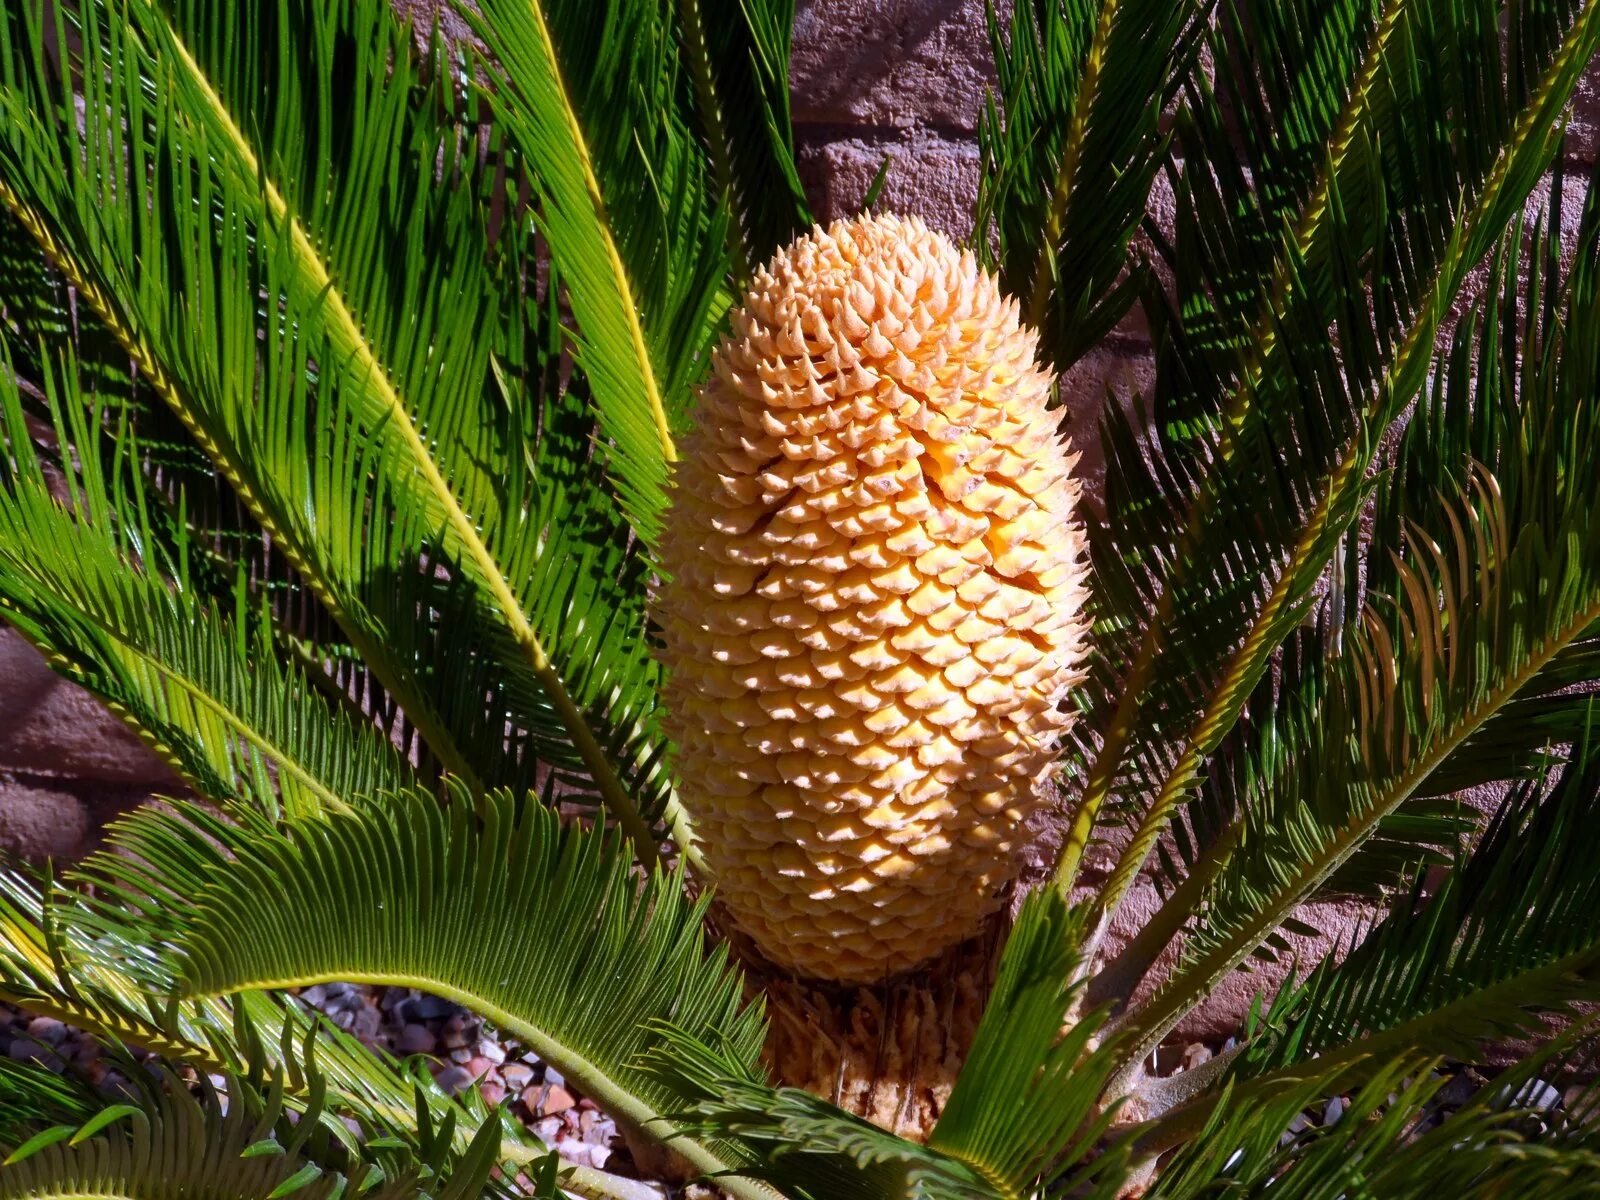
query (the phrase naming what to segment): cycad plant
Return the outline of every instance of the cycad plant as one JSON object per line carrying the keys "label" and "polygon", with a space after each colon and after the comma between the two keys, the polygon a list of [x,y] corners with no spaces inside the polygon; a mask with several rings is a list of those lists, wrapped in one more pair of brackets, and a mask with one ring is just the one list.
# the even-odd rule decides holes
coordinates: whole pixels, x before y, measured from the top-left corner
{"label": "cycad plant", "polygon": [[[1021,0],[992,26],[999,87],[983,117],[983,180],[968,246],[883,216],[811,231],[789,133],[784,0],[477,0],[466,45],[402,25],[379,0],[12,0],[0,21],[0,613],[68,676],[102,697],[178,769],[191,793],[121,821],[102,854],[53,872],[14,862],[0,876],[0,995],[155,1058],[119,1098],[31,1064],[0,1062],[0,1196],[642,1195],[639,1182],[563,1165],[507,1113],[343,1035],[295,995],[328,980],[417,987],[469,1006],[558,1069],[676,1179],[701,1176],[735,1197],[1355,1196],[1591,1194],[1600,1156],[1587,1092],[1535,1120],[1522,1103],[1534,1081],[1589,1062],[1591,1026],[1572,1007],[1600,993],[1600,775],[1587,688],[1599,677],[1600,193],[1555,174],[1567,101],[1600,43],[1600,0]],[[1156,1071],[1160,1044],[1230,973],[1286,952],[1304,902],[1351,891],[1373,897],[1371,925],[1261,999],[1230,1050],[1177,1075]],[[1104,503],[1082,503],[1051,388],[1138,304],[1156,347],[1149,393],[1106,400]],[[1440,1121],[1450,1073],[1498,1040],[1539,1046]],[[1014,885],[1039,809],[1058,815],[1048,877]],[[1163,898],[1130,938],[1109,937],[1141,878]],[[1176,196],[1174,226],[1145,220],[1161,178]],[[1457,797],[1487,783],[1502,797],[1487,823]],[[906,1034],[892,1008],[911,996],[922,1025]]]}

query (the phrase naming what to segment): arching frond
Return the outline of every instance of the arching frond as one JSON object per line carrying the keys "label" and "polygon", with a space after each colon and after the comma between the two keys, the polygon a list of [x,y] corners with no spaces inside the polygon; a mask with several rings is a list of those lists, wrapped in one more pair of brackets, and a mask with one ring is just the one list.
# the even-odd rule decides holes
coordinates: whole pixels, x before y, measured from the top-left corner
{"label": "arching frond", "polygon": [[1020,299],[1026,323],[1040,330],[1043,356],[1064,371],[1118,322],[1137,299],[1141,278],[1130,266],[1129,243],[1144,216],[1152,185],[1166,156],[1168,137],[1159,120],[1192,66],[1212,4],[1206,0],[1018,0],[1006,30],[990,4],[990,29],[1000,94],[989,98],[980,123],[982,162],[973,249],[988,261],[992,229],[999,250],[993,259],[1009,292]]}
{"label": "arching frond", "polygon": [[[1439,1102],[1446,1078],[1425,1055],[1366,1062],[1364,1076],[1350,1075],[1348,1064],[1307,1065],[1299,1077],[1268,1094],[1249,1084],[1228,1088],[1216,1099],[1203,1126],[1178,1113],[1170,1124],[1188,1126],[1190,1139],[1162,1169],[1147,1194],[1153,1197],[1185,1198],[1217,1195],[1221,1191],[1324,1200],[1345,1196],[1409,1196],[1432,1194],[1579,1197],[1591,1194],[1598,1149],[1593,1132],[1582,1123],[1592,1109],[1592,1099],[1579,1099],[1572,1120],[1539,1121],[1520,1103],[1538,1076],[1557,1076],[1592,1054],[1592,1027],[1582,1024],[1524,1059],[1451,1112]],[[1302,1115],[1342,1092],[1349,1096],[1338,1121],[1314,1126]],[[1149,1154],[1172,1142],[1163,1122],[1152,1122],[1144,1144]]]}
{"label": "arching frond", "polygon": [[727,307],[725,240],[731,197],[714,195],[700,145],[679,103],[690,89],[675,51],[673,20],[668,5],[579,0],[488,0],[461,9],[490,52],[480,65],[496,82],[485,95],[525,156],[552,262],[564,281],[577,325],[573,354],[591,384],[602,433],[598,451],[608,460],[623,510],[646,543],[655,539],[678,434],[706,348]]}
{"label": "arching frond", "polygon": [[1524,784],[1510,796],[1469,858],[1457,864],[1432,897],[1421,894],[1421,879],[1342,961],[1327,958],[1302,986],[1287,988],[1274,1009],[1280,1009],[1239,1067],[1240,1078],[1262,1070],[1281,1070],[1313,1055],[1322,1063],[1354,1063],[1356,1070],[1410,1052],[1435,1052],[1474,1062],[1483,1042],[1518,1032],[1541,1032],[1550,1016],[1600,994],[1600,899],[1590,853],[1600,821],[1600,775],[1592,760],[1567,765],[1549,796],[1540,784]]}
{"label": "arching frond", "polygon": [[736,274],[740,279],[813,223],[796,167],[790,113],[788,73],[794,0],[676,0],[678,34],[694,89],[696,124],[707,149],[713,186],[731,199],[734,217],[731,229],[738,242],[734,255]]}
{"label": "arching frond", "polygon": [[[1565,649],[1583,637],[1600,617],[1600,559],[1587,533],[1597,502],[1593,477],[1562,471],[1539,498],[1540,517],[1513,531],[1505,521],[1506,503],[1493,476],[1479,475],[1455,522],[1461,536],[1450,546],[1414,540],[1395,594],[1369,611],[1361,633],[1347,645],[1314,721],[1308,721],[1265,796],[1244,813],[1237,851],[1203,894],[1200,918],[1186,940],[1185,963],[1133,1021],[1141,1057],[1187,1005],[1246,957],[1312,891],[1357,853],[1379,825],[1417,791],[1434,766],[1467,741]],[[1592,378],[1568,375],[1556,390],[1564,420],[1553,437],[1586,439],[1593,420]],[[1562,452],[1532,437],[1524,446],[1532,461],[1559,460]],[[1599,309],[1591,297],[1574,328],[1586,331]]]}
{"label": "arching frond", "polygon": [[[59,442],[77,449],[72,470],[62,478],[63,502],[31,448],[32,438],[6,358],[0,360],[0,426],[10,449],[9,462],[0,461],[0,610],[13,625],[54,657],[57,666],[113,704],[209,798],[300,818],[340,807],[345,796],[372,795],[410,783],[410,770],[376,728],[329,704],[297,668],[283,666],[251,630],[245,612],[225,617],[196,595],[186,579],[163,576],[164,565],[186,572],[189,555],[180,540],[172,565],[143,558],[141,547],[154,547],[147,500],[135,473],[132,493],[113,494],[117,467],[99,459],[101,412],[79,392],[75,360],[68,356],[44,382]],[[115,440],[117,458],[138,457],[138,445],[126,431]]]}
{"label": "arching frond", "polygon": [[[492,187],[445,78],[427,79],[410,37],[378,0],[351,0],[317,12],[263,3],[229,7],[112,0],[86,8],[75,39],[55,37],[62,10],[30,0],[6,16],[2,175],[6,200],[97,317],[116,334],[149,386],[174,408],[446,767],[477,784],[531,784],[537,756],[579,769],[643,846],[665,792],[649,727],[654,680],[642,645],[643,591],[605,488],[545,480],[540,467],[582,472],[586,392],[561,388],[558,291],[539,292],[522,234],[489,243]],[[79,100],[52,67],[47,45],[77,45],[72,78],[119,81]],[[83,143],[121,148],[105,155],[79,155]],[[556,570],[545,553],[572,551]]]}
{"label": "arching frond", "polygon": [[[703,907],[685,900],[680,876],[656,870],[642,887],[634,879],[626,846],[604,833],[564,827],[548,808],[495,793],[478,804],[460,795],[445,807],[426,794],[406,793],[381,803],[353,802],[351,812],[285,831],[227,826],[190,807],[174,815],[143,812],[115,828],[112,853],[97,856],[83,870],[103,902],[73,916],[92,943],[179,947],[177,957],[145,950],[121,961],[155,995],[177,989],[192,1001],[335,980],[419,987],[474,1008],[550,1062],[616,1119],[657,1138],[668,1136],[660,1118],[675,1111],[677,1097],[646,1069],[660,1040],[654,1022],[671,1022],[698,1036],[725,1037],[736,1060],[752,1069],[764,1030],[759,1008],[746,1008],[723,949],[708,953],[699,924]],[[734,1147],[685,1139],[673,1147],[701,1171],[734,1170],[740,1163]],[[230,897],[249,893],[257,902],[240,907]]]}
{"label": "arching frond", "polygon": [[[251,1078],[272,1077],[289,1109],[303,1114],[317,1108],[335,1137],[351,1140],[347,1118],[368,1135],[391,1139],[425,1157],[451,1152],[463,1155],[486,1124],[499,1126],[499,1154],[509,1172],[536,1171],[553,1153],[528,1130],[487,1106],[475,1092],[450,1097],[419,1062],[402,1063],[364,1044],[289,997],[275,998],[261,992],[175,1003],[124,968],[147,956],[138,933],[82,921],[81,897],[66,890],[44,890],[20,873],[0,876],[0,997],[26,1010],[58,1018],[112,1046],[139,1046],[208,1076],[236,1072]],[[57,1124],[64,1119],[60,1105],[40,1115]],[[40,1099],[40,1081],[33,1080],[27,1091]]]}
{"label": "arching frond", "polygon": [[[1070,910],[1058,893],[1046,890],[1028,896],[1006,946],[992,994],[959,1079],[926,1146],[909,1143],[816,1097],[792,1088],[774,1089],[704,1037],[669,1028],[667,1053],[656,1069],[690,1101],[679,1119],[690,1131],[736,1137],[756,1156],[755,1174],[800,1200],[871,1200],[890,1195],[935,1200],[1024,1200],[1046,1186],[1093,1197],[1116,1195],[1127,1147],[1105,1137],[1115,1112],[1098,1104],[1115,1056],[1096,1044],[1103,1014],[1082,1014],[1080,989],[1072,983],[1083,912]],[[1091,1164],[1085,1158],[1091,1146],[1100,1151]]]}
{"label": "arching frond", "polygon": [[1103,1012],[1086,1012],[1077,979],[1084,909],[1070,910],[1059,893],[1047,888],[1027,896],[1006,944],[991,997],[960,1076],[928,1144],[977,1169],[1007,1196],[1025,1197],[1040,1180],[1076,1190],[1085,1187],[1100,1174],[1115,1175],[1116,1147],[1106,1148],[1095,1169],[1083,1170],[1087,1150],[1101,1142],[1115,1114],[1116,1102],[1100,1103],[1114,1057],[1101,1042]]}
{"label": "arching frond", "polygon": [[[497,1130],[487,1126],[460,1161],[410,1161],[387,1146],[366,1160],[350,1160],[317,1121],[291,1122],[275,1086],[262,1088],[236,1075],[226,1080],[221,1091],[208,1082],[198,1097],[169,1075],[126,1101],[104,1106],[80,1123],[78,1109],[69,1107],[72,1123],[47,1125],[19,1144],[5,1145],[9,1153],[0,1169],[0,1195],[10,1200],[36,1200],[62,1196],[120,1198],[208,1197],[247,1200],[294,1195],[311,1200],[332,1200],[350,1190],[385,1200],[413,1197],[468,1200],[495,1192],[488,1177],[497,1160]],[[557,1193],[548,1185],[536,1191],[541,1200],[555,1200]]]}
{"label": "arching frond", "polygon": [[[1127,800],[1134,832],[1105,892],[1108,908],[1118,904],[1284,641],[1307,615],[1320,579],[1368,495],[1367,471],[1380,440],[1425,382],[1436,335],[1471,269],[1492,250],[1555,154],[1562,108],[1600,40],[1600,6],[1584,4],[1355,4],[1336,7],[1229,5],[1216,46],[1219,97],[1196,82],[1190,119],[1180,127],[1185,170],[1177,176],[1179,227],[1171,258],[1183,311],[1157,311],[1158,374],[1148,431],[1157,438],[1147,459],[1128,420],[1107,410],[1108,520],[1095,534],[1103,651],[1083,759],[1084,798],[1059,876],[1070,880],[1108,796]],[[1250,111],[1262,134],[1242,165],[1233,157],[1229,111]],[[1505,40],[1481,36],[1503,19],[1517,32]],[[1270,33],[1244,36],[1258,17]],[[1448,131],[1474,128],[1470,145]],[[1430,64],[1447,64],[1441,82]]]}

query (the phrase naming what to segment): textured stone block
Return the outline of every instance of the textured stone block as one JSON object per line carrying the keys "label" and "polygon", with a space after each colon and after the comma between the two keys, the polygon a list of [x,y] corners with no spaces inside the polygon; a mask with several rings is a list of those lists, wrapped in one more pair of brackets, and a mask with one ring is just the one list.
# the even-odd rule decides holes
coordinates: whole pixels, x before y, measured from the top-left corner
{"label": "textured stone block", "polygon": [[1569,158],[1581,163],[1594,163],[1600,156],[1600,61],[1591,64],[1577,86],[1566,134],[1566,150]]}
{"label": "textured stone block", "polygon": [[[1184,1017],[1171,1034],[1168,1042],[1179,1045],[1200,1040],[1214,1046],[1239,1033],[1241,1024],[1258,994],[1270,1000],[1298,961],[1302,973],[1327,954],[1347,948],[1353,936],[1372,918],[1371,906],[1360,898],[1333,898],[1301,906],[1294,915],[1319,933],[1315,936],[1287,933],[1283,934],[1292,951],[1267,961],[1252,959],[1223,978],[1203,1003]],[[1105,939],[1107,953],[1114,954],[1148,921],[1160,902],[1154,883],[1147,875],[1136,882],[1126,905]],[[1176,962],[1176,943],[1166,951],[1133,999],[1135,1006],[1147,999]]]}
{"label": "textured stone block", "polygon": [[950,130],[975,130],[987,88],[993,87],[994,73],[983,3],[960,0],[804,0],[797,8],[791,69],[794,114],[797,121],[904,127],[929,126]]}
{"label": "textured stone block", "polygon": [[60,678],[48,668],[41,656],[11,629],[0,629],[0,769],[153,788],[173,785],[174,775],[121,721],[81,689]]}
{"label": "textured stone block", "polygon": [[1135,339],[1116,339],[1099,344],[1071,367],[1061,379],[1060,389],[1065,413],[1065,427],[1074,448],[1082,454],[1077,472],[1084,482],[1085,497],[1098,507],[1104,494],[1105,462],[1098,423],[1110,395],[1127,407],[1132,397],[1148,390],[1154,384],[1154,359],[1148,343]]}
{"label": "textured stone block", "polygon": [[450,44],[461,44],[472,40],[470,27],[449,0],[391,0],[393,9],[404,18],[410,20],[420,40],[425,40],[437,23],[441,36]]}
{"label": "textured stone block", "polygon": [[854,137],[834,140],[811,131],[801,131],[798,141],[799,170],[818,219],[825,222],[859,213],[867,192],[886,155],[891,162],[877,210],[922,217],[929,226],[959,241],[967,241],[972,231],[972,215],[977,193],[979,161],[976,143],[913,131],[899,140]]}
{"label": "textured stone block", "polygon": [[48,858],[65,859],[76,856],[95,833],[96,825],[89,805],[72,791],[65,788],[37,786],[0,776],[0,849],[36,861]]}

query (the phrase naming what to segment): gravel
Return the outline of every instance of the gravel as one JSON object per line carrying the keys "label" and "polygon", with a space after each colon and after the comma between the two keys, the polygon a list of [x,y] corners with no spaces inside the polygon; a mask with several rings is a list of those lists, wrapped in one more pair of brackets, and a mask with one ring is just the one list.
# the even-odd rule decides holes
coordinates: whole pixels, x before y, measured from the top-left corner
{"label": "gravel", "polygon": [[[490,1105],[508,1104],[509,1110],[567,1162],[632,1175],[631,1160],[615,1124],[538,1057],[486,1025],[471,1012],[445,999],[402,988],[371,988],[334,982],[307,987],[299,998],[328,1016],[331,1021],[364,1043],[404,1058],[421,1057],[443,1090],[456,1095],[476,1085]],[[127,1079],[106,1060],[103,1045],[52,1017],[35,1017],[0,1004],[0,1053],[16,1061],[36,1061],[55,1071],[76,1070],[110,1100],[132,1095]]]}

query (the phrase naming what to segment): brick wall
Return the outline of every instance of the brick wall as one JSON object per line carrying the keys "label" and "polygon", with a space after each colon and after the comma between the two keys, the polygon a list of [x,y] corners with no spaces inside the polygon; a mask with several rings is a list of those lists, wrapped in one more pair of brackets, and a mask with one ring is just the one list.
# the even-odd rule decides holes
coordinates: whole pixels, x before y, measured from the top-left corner
{"label": "brick wall", "polygon": [[[993,79],[982,0],[800,0],[795,33],[793,106],[801,171],[819,217],[825,220],[856,211],[884,157],[891,161],[880,207],[923,215],[933,226],[960,238],[969,234],[979,168],[975,130],[985,90]],[[37,856],[72,856],[92,845],[102,822],[145,797],[176,786],[169,772],[118,721],[86,695],[52,675],[37,654],[10,631],[0,631],[0,847]],[[1092,436],[1094,414],[1108,386],[1124,393],[1149,380],[1149,355],[1136,318],[1074,368],[1064,383],[1076,441],[1084,449],[1092,488],[1101,471]],[[1600,70],[1585,78],[1569,133],[1572,162],[1580,167],[1592,162],[1600,142]],[[1216,1036],[1228,1030],[1262,980],[1237,976],[1209,1009],[1184,1027],[1193,1036]],[[1359,909],[1332,902],[1304,916],[1331,934],[1346,928]],[[1135,924],[1154,901],[1153,887],[1136,893],[1128,924]],[[426,13],[438,0],[396,0],[397,8]]]}

